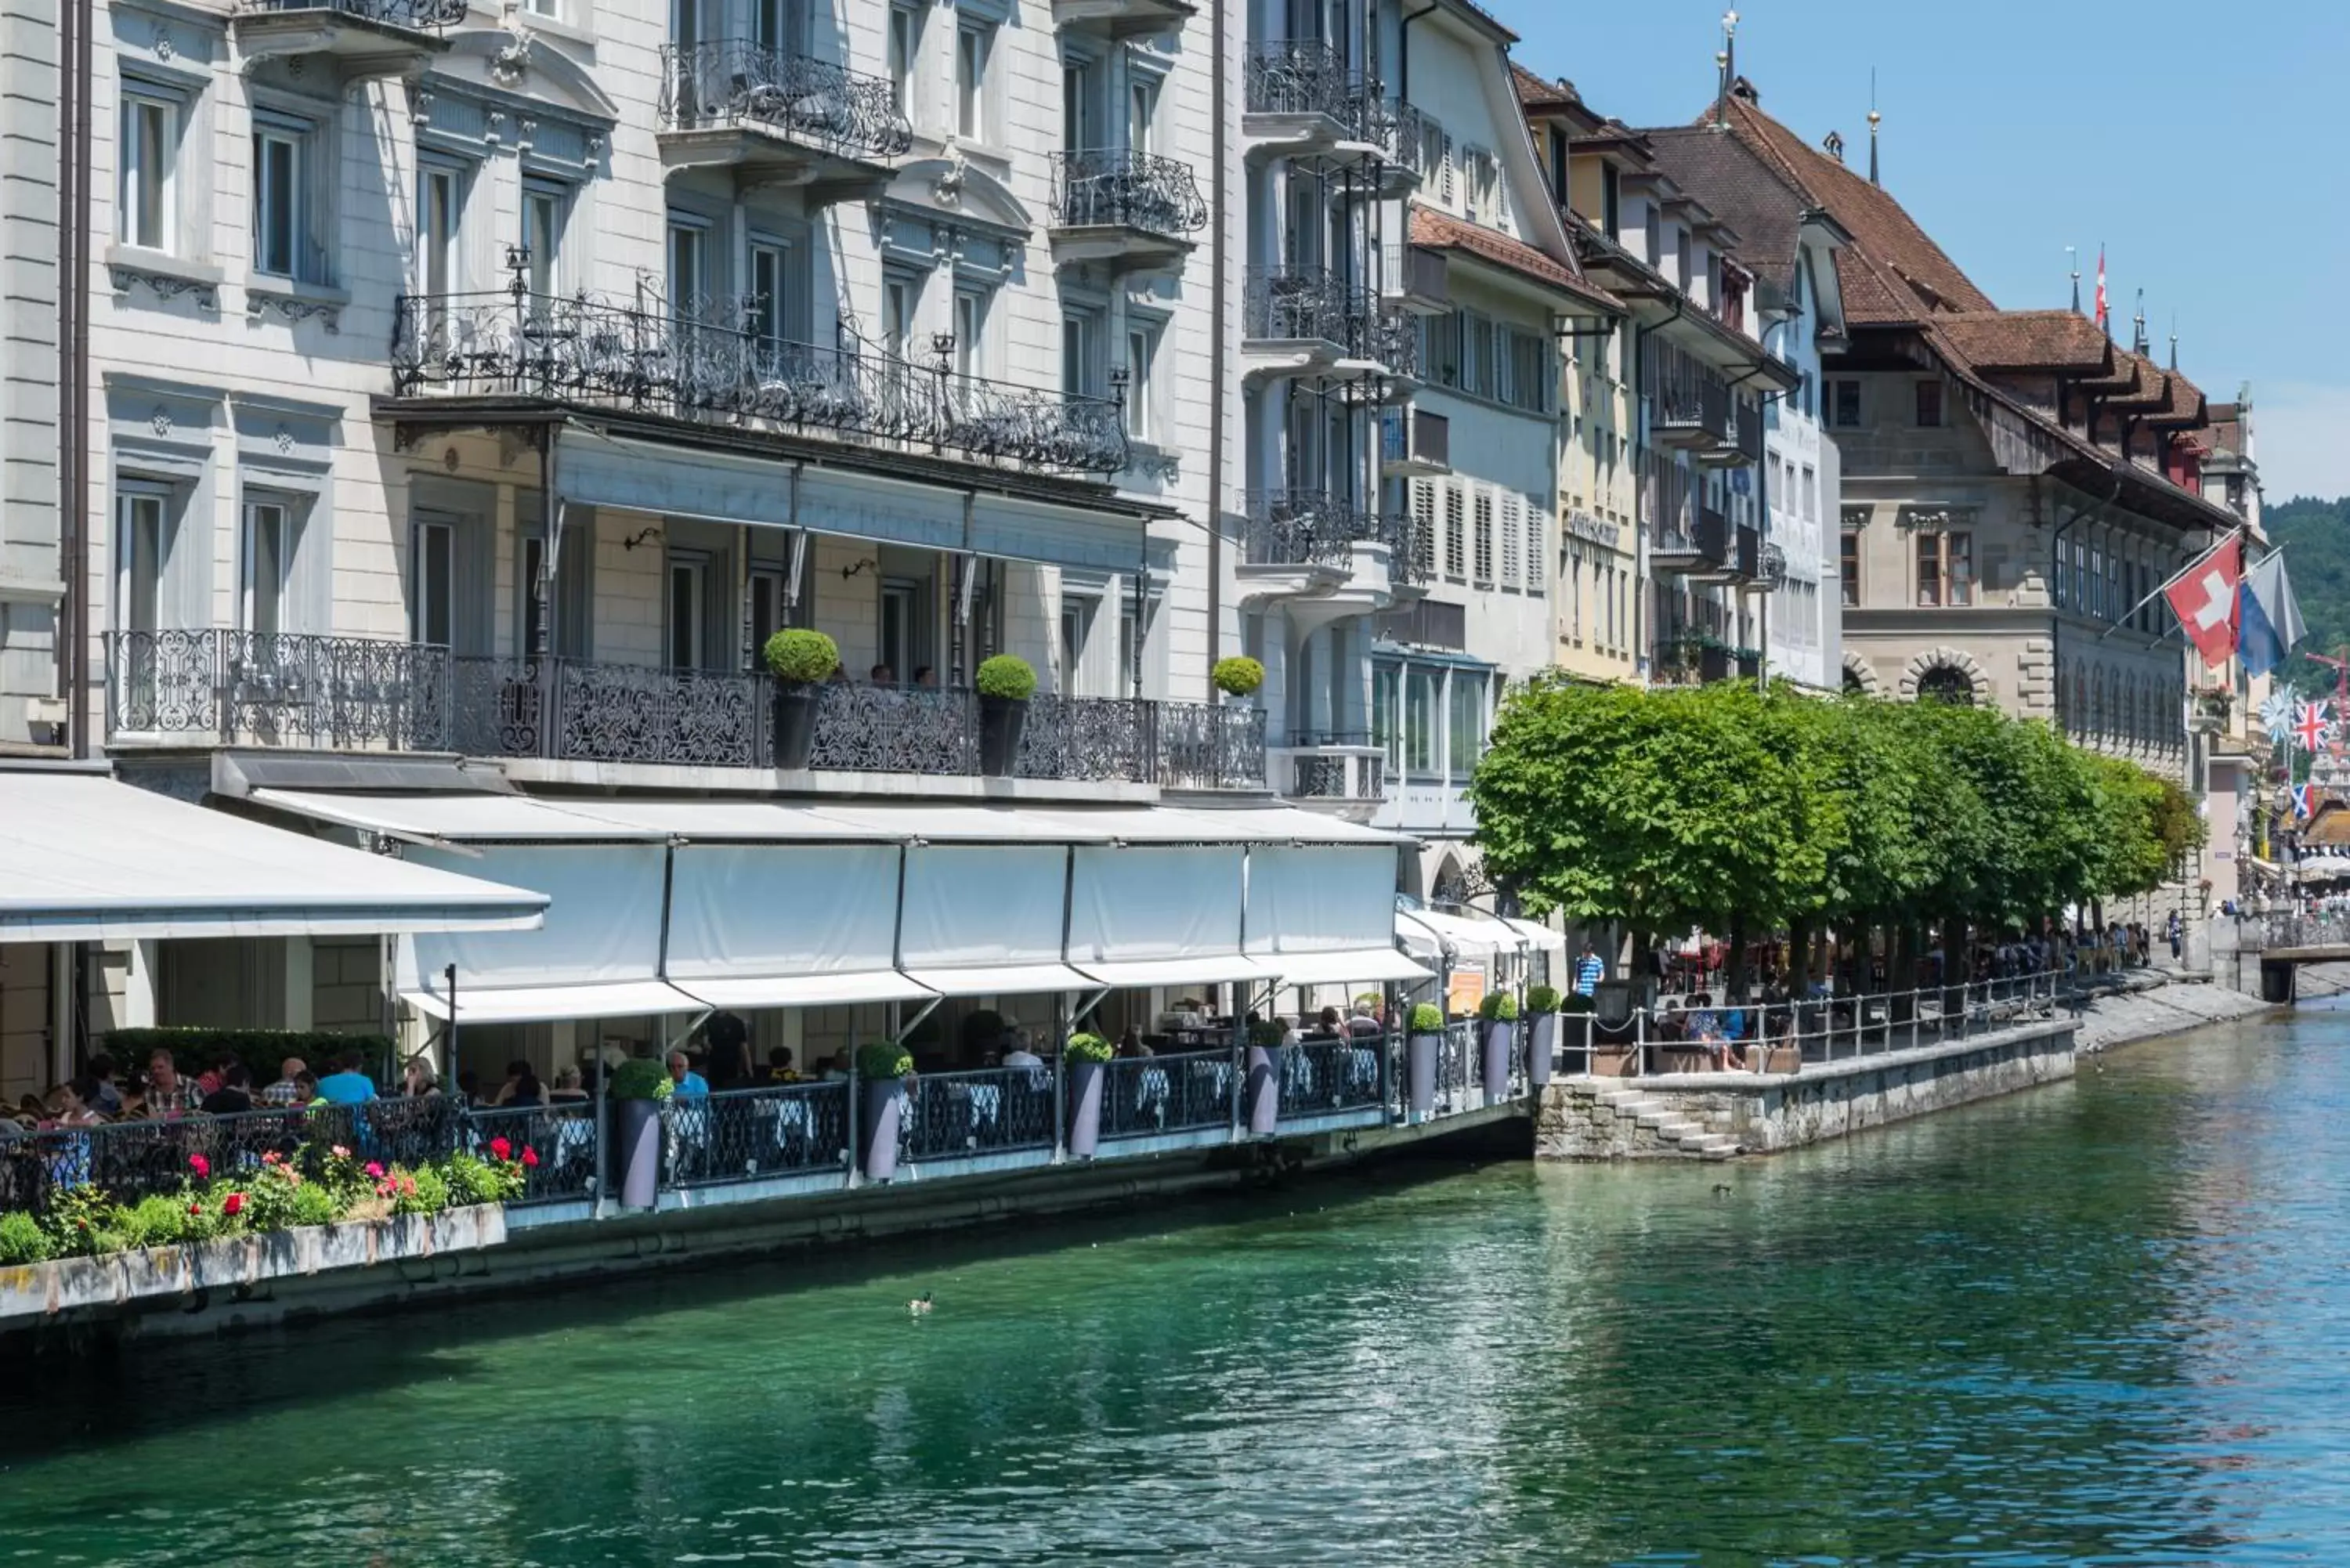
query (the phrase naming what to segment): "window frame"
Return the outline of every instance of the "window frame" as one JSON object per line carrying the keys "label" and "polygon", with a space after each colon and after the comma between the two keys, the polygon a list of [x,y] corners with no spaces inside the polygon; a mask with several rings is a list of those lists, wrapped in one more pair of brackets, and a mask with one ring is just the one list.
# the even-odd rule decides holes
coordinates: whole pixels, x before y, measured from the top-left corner
{"label": "window frame", "polygon": [[[1950,608],[1973,607],[1977,601],[1971,529],[1919,530],[1916,535],[1917,593],[1916,608]],[[1928,574],[1929,562],[1933,570],[1930,599]]]}
{"label": "window frame", "polygon": [[[185,134],[189,109],[185,95],[141,78],[126,77],[121,79],[117,149],[116,240],[126,246],[167,254],[179,254],[179,150]],[[134,221],[134,214],[144,217],[146,202],[131,202],[134,182],[145,198],[148,173],[161,170],[151,192],[153,231]],[[156,134],[151,147],[146,134],[145,116],[156,115]],[[135,121],[140,133],[132,134]]]}
{"label": "window frame", "polygon": [[[520,189],[520,239],[528,256],[527,276],[531,295],[546,299],[560,297],[565,279],[563,250],[576,195],[574,188],[561,182],[539,179],[525,179]],[[541,213],[546,214],[543,229]]]}
{"label": "window frame", "polygon": [[[242,498],[238,609],[240,628],[259,635],[274,635],[287,630],[286,621],[295,593],[296,554],[299,547],[301,525],[296,498],[278,492],[253,491]],[[264,583],[262,542],[265,514],[271,514],[273,538],[269,554],[274,565],[270,581]]]}
{"label": "window frame", "polygon": [[915,99],[914,87],[919,67],[926,5],[893,4],[890,7],[885,35],[885,72],[890,86],[891,105],[896,113],[911,119]]}
{"label": "window frame", "polygon": [[[419,645],[453,650],[456,611],[454,581],[457,568],[458,525],[453,520],[421,515],[414,520],[411,573],[411,641]],[[436,597],[442,625],[441,637],[434,639],[432,623]],[[436,583],[432,568],[437,556],[441,567]]]}
{"label": "window frame", "polygon": [[1865,423],[1865,410],[1861,382],[1857,379],[1837,378],[1826,381],[1830,429],[1861,429]]}
{"label": "window frame", "polygon": [[[423,159],[417,170],[417,199],[415,288],[421,296],[445,298],[463,290],[462,235],[467,171],[453,163]],[[436,213],[435,192],[444,187],[447,194],[445,212]],[[436,261],[440,276],[437,287],[434,275]]]}
{"label": "window frame", "polygon": [[1947,418],[1943,385],[1939,379],[1920,379],[1914,383],[1914,424],[1918,429],[1944,429]]}
{"label": "window frame", "polygon": [[1859,529],[1845,528],[1840,531],[1839,559],[1839,577],[1843,608],[1858,607],[1862,602],[1862,561]]}
{"label": "window frame", "polygon": [[[255,112],[251,133],[249,171],[251,182],[250,267],[256,275],[289,281],[312,281],[305,253],[311,200],[307,189],[316,129],[282,117]],[[275,253],[282,243],[283,256]],[[284,190],[277,189],[281,173]]]}
{"label": "window frame", "polygon": [[993,121],[987,100],[991,62],[995,29],[992,24],[968,21],[959,21],[955,43],[953,109],[955,135],[960,141],[987,146]]}

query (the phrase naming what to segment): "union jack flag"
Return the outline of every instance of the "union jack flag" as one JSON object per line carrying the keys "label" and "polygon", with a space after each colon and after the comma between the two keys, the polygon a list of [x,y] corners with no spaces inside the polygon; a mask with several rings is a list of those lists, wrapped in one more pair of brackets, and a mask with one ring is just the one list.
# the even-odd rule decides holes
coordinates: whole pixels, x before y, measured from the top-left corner
{"label": "union jack flag", "polygon": [[2299,819],[2306,819],[2314,816],[2315,785],[2306,784],[2290,786],[2293,815]]}
{"label": "union jack flag", "polygon": [[2305,702],[2299,709],[2293,728],[2293,733],[2302,750],[2314,754],[2331,737],[2333,723],[2329,701],[2321,700]]}

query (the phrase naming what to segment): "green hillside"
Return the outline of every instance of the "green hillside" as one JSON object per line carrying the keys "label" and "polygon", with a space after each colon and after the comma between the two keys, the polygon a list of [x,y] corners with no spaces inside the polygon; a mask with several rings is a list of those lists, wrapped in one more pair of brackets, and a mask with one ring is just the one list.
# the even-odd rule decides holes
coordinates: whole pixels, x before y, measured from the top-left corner
{"label": "green hillside", "polygon": [[2350,497],[2332,501],[2299,497],[2266,511],[2262,521],[2272,543],[2285,549],[2289,571],[2309,632],[2287,667],[2287,678],[2297,690],[2312,693],[2333,689],[2334,671],[2312,663],[2306,656],[2311,651],[2334,653],[2350,643]]}

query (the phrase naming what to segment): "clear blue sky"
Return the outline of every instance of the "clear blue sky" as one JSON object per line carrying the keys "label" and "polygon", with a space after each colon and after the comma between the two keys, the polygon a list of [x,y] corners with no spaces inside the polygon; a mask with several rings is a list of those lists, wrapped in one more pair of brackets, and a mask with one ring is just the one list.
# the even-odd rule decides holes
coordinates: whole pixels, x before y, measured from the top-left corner
{"label": "clear blue sky", "polygon": [[[2080,246],[2085,304],[2103,240],[2117,335],[2126,340],[2139,288],[2158,358],[2177,318],[2181,368],[2217,402],[2251,381],[2263,487],[2272,504],[2300,493],[2350,496],[2350,8],[2334,0],[1972,0],[1958,6],[1897,0],[1760,0],[1738,5],[1737,67],[1756,83],[1764,109],[1814,142],[1836,129],[1864,169],[1872,67],[1881,112],[1885,183],[1959,264],[2002,307],[2051,307],[2069,301],[2067,244]],[[1571,78],[1590,105],[1637,126],[1689,122],[1711,99],[1723,5],[1680,0],[1593,5],[1551,0],[1487,0],[1488,7],[1523,36],[1515,57],[1538,74]]]}

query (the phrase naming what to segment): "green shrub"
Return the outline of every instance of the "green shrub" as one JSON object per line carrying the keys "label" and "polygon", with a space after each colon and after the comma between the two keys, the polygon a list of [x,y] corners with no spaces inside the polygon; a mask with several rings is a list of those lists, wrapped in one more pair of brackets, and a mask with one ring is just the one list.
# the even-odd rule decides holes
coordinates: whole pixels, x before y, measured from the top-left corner
{"label": "green shrub", "polygon": [[913,1059],[901,1043],[883,1040],[869,1042],[859,1048],[856,1059],[858,1075],[868,1081],[891,1081],[902,1079],[913,1073]]}
{"label": "green shrub", "polygon": [[1257,1021],[1249,1026],[1249,1044],[1265,1049],[1274,1049],[1281,1044],[1284,1032],[1279,1023],[1274,1020],[1267,1019]]}
{"label": "green shrub", "polygon": [[1568,1015],[1589,1015],[1596,1012],[1596,998],[1580,993],[1570,993],[1563,1000],[1562,1011]]}
{"label": "green shrub", "polygon": [[203,1215],[190,1213],[191,1199],[151,1194],[122,1211],[120,1231],[128,1247],[161,1247],[199,1238],[203,1232]]}
{"label": "green shrub", "polygon": [[434,1214],[451,1206],[450,1185],[439,1170],[428,1166],[409,1173],[414,1180],[414,1190],[401,1195],[395,1203],[395,1212],[410,1214]]}
{"label": "green shrub", "polygon": [[983,697],[1012,701],[1024,701],[1033,696],[1036,684],[1035,671],[1026,661],[1012,655],[999,654],[982,661],[975,673],[975,686]]}
{"label": "green shrub", "polygon": [[1430,1002],[1419,1002],[1411,1008],[1409,1018],[1409,1032],[1415,1033],[1440,1033],[1446,1024],[1443,1013],[1439,1005]]}
{"label": "green shrub", "polygon": [[1481,1003],[1479,1009],[1480,1017],[1491,1022],[1514,1022],[1518,1016],[1518,1008],[1515,997],[1508,992],[1497,992],[1487,995]]}
{"label": "green shrub", "polygon": [[293,1226],[316,1226],[334,1223],[343,1216],[343,1207],[331,1189],[324,1182],[306,1181],[293,1189],[288,1204],[288,1223]]}
{"label": "green shrub", "polygon": [[1115,1054],[1112,1044],[1097,1033],[1079,1032],[1069,1036],[1066,1044],[1067,1058],[1074,1063],[1102,1063],[1111,1060]]}
{"label": "green shrub", "polygon": [[1526,1007],[1528,1012],[1536,1016],[1556,1012],[1560,1010],[1561,995],[1555,988],[1546,985],[1534,985],[1528,990]]}
{"label": "green shrub", "polygon": [[9,1211],[0,1214],[0,1266],[24,1265],[43,1262],[52,1255],[53,1244],[51,1239],[30,1214],[20,1211]]}
{"label": "green shrub", "polygon": [[808,628],[783,628],[771,636],[762,651],[767,665],[779,680],[791,683],[810,684],[827,680],[840,665],[837,645],[829,635]]}
{"label": "green shrub", "polygon": [[624,1100],[666,1100],[674,1093],[674,1085],[662,1063],[650,1058],[632,1058],[621,1063],[612,1070],[608,1089],[610,1098]]}
{"label": "green shrub", "polygon": [[1256,659],[1243,656],[1232,656],[1218,659],[1211,669],[1211,681],[1221,691],[1232,696],[1247,696],[1261,689],[1265,676],[1263,666]]}

